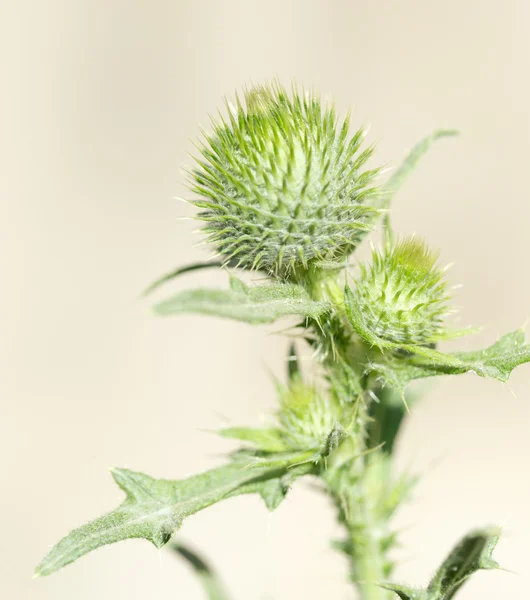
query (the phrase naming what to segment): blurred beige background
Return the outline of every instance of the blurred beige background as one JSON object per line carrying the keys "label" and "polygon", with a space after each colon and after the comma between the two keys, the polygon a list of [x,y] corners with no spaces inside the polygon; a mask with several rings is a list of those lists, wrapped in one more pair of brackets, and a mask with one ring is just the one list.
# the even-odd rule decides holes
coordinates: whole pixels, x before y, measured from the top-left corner
{"label": "blurred beige background", "polygon": [[[209,432],[225,422],[255,424],[275,406],[270,371],[282,374],[285,340],[265,330],[208,318],[154,319],[138,293],[163,271],[209,255],[191,233],[197,223],[177,220],[193,211],[173,197],[186,195],[183,173],[199,127],[233,89],[277,75],[287,84],[293,78],[336,98],[340,112],[352,105],[354,125],[370,124],[379,162],[393,164],[423,135],[440,126],[458,127],[463,135],[437,144],[396,201],[395,223],[402,232],[420,232],[441,249],[444,261],[455,261],[451,280],[466,284],[457,297],[462,323],[486,324],[482,334],[462,343],[468,348],[489,343],[502,333],[519,327],[530,315],[528,163],[530,158],[530,4],[528,0],[366,1],[270,0],[266,1],[13,0],[0,7],[2,83],[0,209],[1,248],[0,429],[1,492],[0,597],[12,600],[202,598],[202,592],[186,566],[140,540],[101,549],[52,577],[31,581],[32,568],[66,531],[114,506],[122,498],[107,471],[108,465],[128,466],[157,476],[180,477],[213,465],[230,446]],[[399,463],[426,472],[411,503],[400,512],[395,525],[403,530],[397,579],[421,585],[459,535],[472,527],[496,522],[506,525],[497,558],[513,573],[480,573],[460,595],[462,599],[528,598],[530,525],[530,370],[530,366],[515,373],[509,387],[468,376],[437,382],[411,416],[399,450]],[[333,511],[324,497],[302,483],[271,517],[257,498],[232,499],[186,521],[180,536],[206,552],[238,600],[353,599],[355,594],[344,581],[345,562],[328,547],[328,537],[338,535]],[[174,289],[200,283],[223,284],[223,276],[206,273],[181,279]]]}

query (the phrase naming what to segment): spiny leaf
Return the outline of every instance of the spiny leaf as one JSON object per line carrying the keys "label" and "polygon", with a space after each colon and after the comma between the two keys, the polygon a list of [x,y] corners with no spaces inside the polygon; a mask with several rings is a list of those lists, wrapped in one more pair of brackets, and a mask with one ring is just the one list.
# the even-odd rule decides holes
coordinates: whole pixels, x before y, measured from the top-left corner
{"label": "spiny leaf", "polygon": [[284,283],[275,283],[268,285],[249,287],[239,280],[232,278],[230,290],[200,289],[184,291],[163,302],[156,305],[154,309],[157,314],[164,316],[187,313],[203,314],[228,318],[253,324],[270,323],[284,316],[295,315],[317,319],[330,308],[325,303],[313,301],[302,287],[297,285]]}
{"label": "spiny leaf", "polygon": [[424,590],[422,590],[396,584],[381,584],[380,587],[387,590],[392,591],[402,600],[429,600],[429,598]]}
{"label": "spiny leaf", "polygon": [[498,569],[498,564],[492,557],[493,551],[499,539],[500,533],[499,528],[488,528],[474,531],[464,537],[452,550],[439,568],[425,591],[405,586],[387,583],[380,585],[385,589],[393,591],[403,600],[452,600],[469,577],[479,570]]}
{"label": "spiny leaf", "polygon": [[216,262],[207,262],[195,263],[178,268],[173,271],[162,276],[153,283],[143,292],[143,296],[147,296],[164,284],[174,279],[183,274],[199,270],[210,268],[219,268],[223,267],[224,263],[218,261]]}
{"label": "spiny leaf", "polygon": [[379,356],[374,360],[370,360],[366,367],[367,372],[375,374],[382,385],[386,387],[394,390],[400,394],[402,398],[408,385],[412,380],[439,374],[438,372],[434,373],[431,369],[421,367],[414,365],[403,357],[399,360],[392,356]]}
{"label": "spiny leaf", "polygon": [[530,361],[530,346],[526,341],[524,332],[521,329],[516,331],[506,334],[491,346],[483,350],[467,352],[456,353],[455,356],[479,375],[485,377],[491,377],[504,382],[508,381],[511,373],[516,367]]}
{"label": "spiny leaf", "polygon": [[451,600],[469,577],[479,570],[498,569],[498,563],[491,557],[500,536],[500,528],[490,528],[475,531],[467,535],[454,547],[438,570],[427,588],[428,600]]}
{"label": "spiny leaf", "polygon": [[[316,464],[323,455],[322,450],[312,450],[302,451],[297,450],[285,453],[280,453],[276,455],[267,452],[261,453],[255,453],[254,462],[249,462],[248,468],[261,468],[270,469],[281,468],[287,461],[291,468],[298,466],[310,464]],[[243,450],[242,455],[247,455]]]}
{"label": "spiny leaf", "polygon": [[490,377],[506,383],[509,379],[511,372],[519,365],[530,362],[530,344],[526,343],[524,332],[519,330],[514,332],[506,334],[491,346],[482,350],[467,352],[461,352],[445,355],[459,362],[455,364],[448,364],[434,360],[424,361],[422,357],[406,357],[380,356],[368,364],[368,370],[376,373],[389,386],[403,392],[410,381],[423,378],[441,375],[452,375],[473,372],[482,377]]}
{"label": "spiny leaf", "polygon": [[286,446],[282,436],[281,431],[277,428],[262,428],[240,427],[232,427],[219,430],[219,434],[223,437],[229,438],[251,443],[257,450],[268,452],[282,452],[286,450]]}
{"label": "spiny leaf", "polygon": [[288,455],[277,455],[273,465],[251,463],[238,457],[230,464],[178,481],[155,479],[147,475],[125,469],[113,469],[112,474],[117,484],[126,494],[126,498],[119,507],[107,514],[71,532],[52,549],[36,569],[36,575],[48,575],[101,546],[132,538],[145,538],[159,548],[165,545],[186,517],[223,499],[237,495],[249,493],[260,493],[270,508],[274,508],[285,495],[292,478],[310,471],[311,465],[302,470],[295,467],[306,455],[289,453]]}
{"label": "spiny leaf", "polygon": [[174,552],[187,561],[189,565],[193,568],[202,585],[208,600],[229,600],[229,596],[218,577],[211,567],[194,551],[188,547],[178,543],[172,543],[171,548]]}
{"label": "spiny leaf", "polygon": [[[243,494],[258,493],[261,497],[269,511],[275,510],[281,503],[284,499],[292,484],[300,477],[314,473],[316,456],[312,454],[313,460],[304,459],[301,457],[302,462],[294,464],[284,472],[281,476],[264,480],[257,479],[250,482],[241,487],[237,494]],[[262,467],[273,469],[275,465],[262,465]]]}
{"label": "spiny leaf", "polygon": [[[384,209],[388,208],[392,199],[415,168],[420,160],[436,140],[447,137],[457,136],[459,132],[455,130],[437,130],[416,144],[399,167],[389,179],[383,188],[379,201],[376,205],[377,208]],[[393,235],[390,220],[390,213],[387,213],[384,217],[384,226],[387,243],[391,244]]]}
{"label": "spiny leaf", "polygon": [[420,160],[430,148],[434,142],[442,138],[456,136],[459,132],[456,130],[437,130],[427,136],[414,146],[401,165],[388,180],[384,187],[383,197],[385,201],[385,208],[392,198],[415,168]]}

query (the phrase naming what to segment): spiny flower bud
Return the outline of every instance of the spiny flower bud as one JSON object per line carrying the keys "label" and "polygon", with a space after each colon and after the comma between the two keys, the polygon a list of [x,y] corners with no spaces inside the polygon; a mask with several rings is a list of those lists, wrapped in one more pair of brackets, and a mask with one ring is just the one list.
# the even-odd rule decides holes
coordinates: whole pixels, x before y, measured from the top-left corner
{"label": "spiny flower bud", "polygon": [[448,314],[447,302],[449,298],[443,270],[436,265],[438,255],[428,249],[422,241],[416,238],[409,238],[399,242],[392,248],[382,253],[374,251],[371,265],[361,265],[361,275],[357,282],[355,294],[361,312],[369,329],[379,337],[387,341],[406,344],[425,345],[439,340],[444,335],[444,317]]}
{"label": "spiny flower bud", "polygon": [[372,183],[379,170],[361,170],[372,153],[372,148],[359,151],[365,133],[361,130],[348,137],[349,119],[345,119],[339,127],[333,108],[322,104],[316,95],[298,93],[295,88],[290,96],[278,83],[253,88],[244,94],[244,103],[236,97],[236,106],[229,110],[227,119],[215,124],[212,135],[206,135],[200,149],[201,157],[192,173],[192,190],[201,197],[192,203],[204,210],[198,216],[208,223],[204,229],[219,253],[229,261],[245,268],[260,269],[281,277],[290,277],[297,269],[305,269],[320,261],[336,261],[351,253],[369,227],[378,211],[369,205],[377,193]]}
{"label": "spiny flower bud", "polygon": [[284,437],[289,446],[293,448],[312,448],[327,451],[326,447],[330,442],[330,436],[340,437],[343,432],[340,422],[340,411],[332,400],[323,398],[315,387],[305,383],[300,379],[296,378],[290,382],[288,387],[279,387],[281,409],[279,415]]}

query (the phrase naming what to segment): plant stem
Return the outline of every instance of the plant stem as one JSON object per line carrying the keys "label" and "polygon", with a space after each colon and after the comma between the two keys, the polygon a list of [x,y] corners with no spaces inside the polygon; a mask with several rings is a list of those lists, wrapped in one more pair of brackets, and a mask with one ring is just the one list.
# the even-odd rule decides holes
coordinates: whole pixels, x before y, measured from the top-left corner
{"label": "plant stem", "polygon": [[389,597],[388,592],[377,585],[385,580],[384,567],[384,557],[380,542],[379,525],[374,520],[368,496],[360,481],[359,505],[358,512],[363,524],[350,527],[349,533],[351,537],[351,554],[353,566],[352,572],[362,600],[385,600]]}
{"label": "plant stem", "polygon": [[377,498],[373,498],[368,479],[370,468],[370,455],[362,456],[360,436],[357,434],[345,440],[323,473],[322,477],[338,509],[339,521],[347,528],[348,538],[343,547],[351,560],[351,577],[357,587],[362,600],[389,600],[389,593],[375,584],[385,581],[387,577],[385,570],[386,560],[382,540],[387,529],[386,524],[378,519],[375,509]]}
{"label": "plant stem", "polygon": [[[327,301],[335,306],[336,321],[326,323],[332,332],[324,330],[321,335],[322,344],[325,349],[328,339],[335,340],[338,344],[324,352],[324,364],[331,384],[330,393],[336,396],[345,412],[351,411],[351,430],[348,436],[330,456],[321,476],[338,509],[339,520],[347,530],[348,538],[343,548],[351,560],[351,578],[358,588],[360,600],[390,600],[391,593],[376,585],[386,580],[389,573],[388,562],[385,555],[384,539],[388,534],[388,525],[377,511],[377,504],[380,499],[377,486],[373,485],[373,468],[381,453],[367,446],[367,431],[370,420],[369,407],[372,400],[369,390],[370,386],[359,367],[356,356],[355,344],[352,344],[352,330],[344,310],[342,288],[335,273],[312,280],[310,292],[314,299]],[[357,381],[356,387],[351,385],[352,379]]]}

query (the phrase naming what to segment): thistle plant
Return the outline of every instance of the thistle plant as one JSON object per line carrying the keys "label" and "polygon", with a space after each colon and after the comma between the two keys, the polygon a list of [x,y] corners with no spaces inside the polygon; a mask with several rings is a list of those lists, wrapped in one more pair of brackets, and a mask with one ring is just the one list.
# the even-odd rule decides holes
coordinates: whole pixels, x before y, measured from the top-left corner
{"label": "thistle plant", "polygon": [[[420,142],[386,181],[380,168],[367,168],[375,148],[366,146],[362,128],[350,133],[349,117],[339,122],[333,107],[313,94],[272,84],[251,88],[231,103],[199,145],[200,153],[189,176],[198,218],[218,260],[181,267],[153,284],[149,292],[184,273],[206,268],[224,269],[229,281],[227,289],[194,289],[183,291],[155,305],[155,313],[164,317],[194,312],[256,324],[269,324],[288,317],[292,327],[283,331],[291,338],[284,381],[276,381],[278,407],[268,427],[234,427],[220,430],[220,436],[237,440],[241,448],[227,457],[225,464],[194,476],[178,480],[157,479],[128,469],[112,469],[113,478],[126,495],[122,503],[111,512],[71,532],[53,547],[37,568],[36,575],[48,575],[101,546],[132,538],[144,538],[159,548],[166,544],[196,568],[209,600],[229,600],[229,595],[204,560],[172,538],[185,518],[221,500],[248,493],[259,494],[270,511],[275,510],[298,479],[312,478],[330,498],[345,536],[333,546],[348,558],[350,578],[362,600],[451,600],[476,570],[496,568],[492,553],[501,532],[498,527],[486,527],[467,534],[455,546],[426,586],[393,583],[393,550],[399,539],[391,524],[394,513],[408,497],[418,477],[408,472],[397,473],[393,466],[393,454],[402,423],[414,406],[406,392],[410,382],[429,377],[470,373],[506,382],[515,367],[530,360],[530,349],[521,330],[505,335],[484,350],[446,353],[438,348],[440,342],[473,330],[453,330],[450,324],[451,291],[436,253],[421,238],[396,236],[391,229],[390,201],[434,140],[453,135],[453,131],[437,131]],[[351,257],[367,234],[375,230],[381,238],[368,261],[354,264]],[[300,353],[311,354],[313,369],[300,367]]]}

